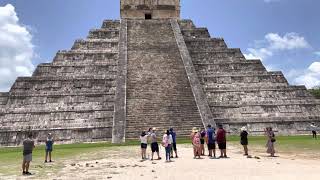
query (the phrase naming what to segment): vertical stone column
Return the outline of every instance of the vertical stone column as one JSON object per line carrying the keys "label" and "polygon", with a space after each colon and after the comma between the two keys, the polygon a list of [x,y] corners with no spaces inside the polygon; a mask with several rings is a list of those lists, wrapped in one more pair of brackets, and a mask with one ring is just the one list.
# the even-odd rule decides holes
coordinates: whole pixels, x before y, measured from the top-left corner
{"label": "vertical stone column", "polygon": [[118,71],[117,73],[116,88],[114,115],[113,120],[112,139],[112,143],[121,143],[125,142],[126,119],[126,91],[127,69],[127,20],[122,19],[120,23],[120,27],[119,48]]}
{"label": "vertical stone column", "polygon": [[205,128],[208,124],[211,124],[214,128],[216,125],[213,116],[208,103],[207,98],[204,91],[203,90],[197,75],[190,55],[188,50],[179,25],[176,19],[171,19],[170,21],[175,37],[181,56],[184,65],[191,87],[197,106],[201,116],[202,122]]}

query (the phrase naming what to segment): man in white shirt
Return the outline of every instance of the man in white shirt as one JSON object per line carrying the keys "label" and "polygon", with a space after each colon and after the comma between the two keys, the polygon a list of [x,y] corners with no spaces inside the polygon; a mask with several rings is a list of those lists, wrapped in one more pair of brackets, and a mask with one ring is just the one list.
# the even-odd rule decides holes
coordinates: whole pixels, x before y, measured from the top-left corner
{"label": "man in white shirt", "polygon": [[312,124],[310,125],[313,136],[313,138],[317,139],[317,127],[314,123],[310,123]]}

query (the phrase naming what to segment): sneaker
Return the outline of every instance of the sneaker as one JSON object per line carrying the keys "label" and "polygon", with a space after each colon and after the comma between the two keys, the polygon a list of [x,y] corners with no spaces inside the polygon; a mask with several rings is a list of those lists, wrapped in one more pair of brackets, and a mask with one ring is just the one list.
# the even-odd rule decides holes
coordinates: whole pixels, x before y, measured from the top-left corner
{"label": "sneaker", "polygon": [[175,157],[176,158],[178,158],[177,154]]}
{"label": "sneaker", "polygon": [[26,173],[27,172],[23,171],[22,175],[26,175]]}
{"label": "sneaker", "polygon": [[24,173],[27,175],[32,175],[32,173],[28,172]]}
{"label": "sneaker", "polygon": [[44,163],[47,163],[49,161],[45,160]]}
{"label": "sneaker", "polygon": [[159,157],[158,156],[158,160],[161,160],[163,158]]}

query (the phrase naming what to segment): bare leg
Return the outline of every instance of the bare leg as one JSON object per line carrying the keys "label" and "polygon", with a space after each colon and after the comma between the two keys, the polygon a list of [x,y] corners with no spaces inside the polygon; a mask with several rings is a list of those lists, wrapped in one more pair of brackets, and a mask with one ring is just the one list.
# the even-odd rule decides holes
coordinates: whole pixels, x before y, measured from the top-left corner
{"label": "bare leg", "polygon": [[29,172],[30,161],[28,161],[28,163],[27,161],[25,166],[26,172]]}
{"label": "bare leg", "polygon": [[144,158],[144,152],[142,151],[144,151],[142,147],[141,149],[141,156],[143,160]]}
{"label": "bare leg", "polygon": [[51,155],[51,150],[49,153],[49,159],[51,163],[52,159],[51,157],[53,157]]}
{"label": "bare leg", "polygon": [[248,149],[247,145],[242,146],[244,147],[245,156],[246,155],[248,155]]}
{"label": "bare leg", "polygon": [[152,152],[151,155],[151,160],[153,160],[154,152]]}
{"label": "bare leg", "polygon": [[158,150],[157,155],[158,155],[158,159],[160,159],[160,155]]}
{"label": "bare leg", "polygon": [[26,161],[24,159],[22,163],[22,169],[24,173],[25,171],[26,165]]}
{"label": "bare leg", "polygon": [[46,163],[47,161],[48,155],[48,151],[46,151],[45,160]]}
{"label": "bare leg", "polygon": [[214,148],[213,151],[213,157],[216,157],[216,152]]}

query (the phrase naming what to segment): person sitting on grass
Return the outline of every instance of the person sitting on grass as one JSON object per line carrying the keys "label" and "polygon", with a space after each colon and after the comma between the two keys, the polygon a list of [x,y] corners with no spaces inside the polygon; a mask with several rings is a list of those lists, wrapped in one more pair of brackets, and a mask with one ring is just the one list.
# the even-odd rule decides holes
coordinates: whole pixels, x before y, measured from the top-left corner
{"label": "person sitting on grass", "polygon": [[172,137],[173,142],[172,143],[171,154],[171,158],[173,158],[173,150],[175,153],[175,158],[178,158],[177,152],[176,141],[176,132],[172,129],[174,128],[170,128],[170,133]]}
{"label": "person sitting on grass", "polygon": [[171,152],[171,146],[173,141],[172,136],[169,131],[170,130],[166,130],[164,136],[163,134],[162,146],[165,147],[166,162],[172,162],[171,159],[170,150]]}
{"label": "person sitting on grass", "polygon": [[161,158],[159,154],[159,147],[157,139],[156,130],[156,128],[152,128],[151,135],[150,133],[151,139],[151,149],[152,153],[151,156],[151,160],[153,160],[154,154],[156,151],[158,158],[159,161]]}
{"label": "person sitting on grass", "polygon": [[214,130],[210,124],[207,126],[206,139],[205,137],[207,145],[209,154],[208,156],[211,158],[216,158],[216,153],[215,148],[216,150],[215,140],[216,136],[215,138],[215,128]]}
{"label": "person sitting on grass", "polygon": [[267,127],[266,130],[267,142],[266,146],[267,148],[267,153],[269,153],[271,157],[275,157],[275,152],[274,143],[276,142],[275,135],[271,127]]}
{"label": "person sitting on grass", "polygon": [[244,149],[244,156],[248,156],[248,146],[247,148],[248,144],[248,134],[247,129],[246,127],[242,127],[241,129],[241,133],[240,134],[241,140],[240,142]]}
{"label": "person sitting on grass", "polygon": [[31,132],[28,136],[28,138],[23,141],[23,160],[22,165],[23,175],[32,175],[29,171],[30,163],[32,160],[32,154],[33,150],[35,147],[33,138]]}
{"label": "person sitting on grass", "polygon": [[47,160],[49,155],[49,162],[50,162],[52,162],[52,157],[53,145],[54,141],[51,133],[49,133],[47,138],[46,141],[46,146],[45,150],[46,152],[45,159],[45,163],[46,163],[48,162]]}
{"label": "person sitting on grass", "polygon": [[220,158],[227,158],[226,149],[226,131],[224,130],[222,125],[221,124],[218,126],[219,128],[217,132],[217,136],[216,139],[221,153]]}
{"label": "person sitting on grass", "polygon": [[196,127],[195,126],[192,130],[191,138],[193,147],[194,160],[195,159],[198,157],[200,159],[201,150],[200,149],[200,144],[201,144],[200,140],[200,136],[201,136]]}
{"label": "person sitting on grass", "polygon": [[140,138],[141,144],[141,154],[142,160],[143,160],[147,159],[146,155],[146,151],[147,147],[148,136],[144,130],[141,134]]}

